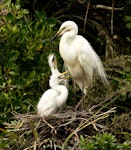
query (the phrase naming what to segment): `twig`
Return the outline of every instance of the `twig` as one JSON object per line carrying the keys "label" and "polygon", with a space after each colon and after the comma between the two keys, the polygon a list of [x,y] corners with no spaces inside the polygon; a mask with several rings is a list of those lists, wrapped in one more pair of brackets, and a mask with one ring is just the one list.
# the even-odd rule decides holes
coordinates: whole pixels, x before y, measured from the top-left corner
{"label": "twig", "polygon": [[[97,112],[92,116],[81,124],[70,134],[69,135],[64,142],[62,148],[62,150],[64,150],[67,143],[72,136],[76,133],[82,130],[88,126],[94,123],[96,123],[96,122],[109,116],[109,114],[115,112],[115,108],[116,107],[112,108],[109,110],[105,112],[100,114],[100,115],[96,115],[98,116],[100,116],[95,118],[96,114],[99,112]],[[93,121],[90,120],[94,119],[93,120]]]}
{"label": "twig", "polygon": [[76,114],[72,117],[74,118],[72,118],[67,122],[63,124],[61,124],[57,127],[59,127],[65,126],[72,123],[76,118]]}
{"label": "twig", "polygon": [[90,4],[91,0],[89,0],[87,6],[86,13],[85,17],[84,22],[83,32],[85,32],[86,24],[86,22],[88,14]]}
{"label": "twig", "polygon": [[[82,102],[83,100],[83,99],[80,99],[80,100],[77,104],[75,108],[76,111]],[[83,28],[83,30],[84,30],[84,29]]]}
{"label": "twig", "polygon": [[36,150],[36,146],[37,148],[36,143],[38,142],[34,141],[34,150]]}
{"label": "twig", "polygon": [[42,121],[43,121],[52,129],[56,128],[54,127],[50,124],[43,118],[42,117]]}
{"label": "twig", "polygon": [[98,131],[99,131],[95,124],[97,124],[92,122],[92,124],[95,130]]}
{"label": "twig", "polygon": [[[98,9],[103,9],[107,10],[112,11],[113,7],[102,5],[96,5],[95,8]],[[115,11],[120,11],[124,10],[124,7],[120,8],[114,8]]]}
{"label": "twig", "polygon": [[114,14],[114,0],[112,0],[112,5],[111,18],[111,35],[113,35],[113,26]]}

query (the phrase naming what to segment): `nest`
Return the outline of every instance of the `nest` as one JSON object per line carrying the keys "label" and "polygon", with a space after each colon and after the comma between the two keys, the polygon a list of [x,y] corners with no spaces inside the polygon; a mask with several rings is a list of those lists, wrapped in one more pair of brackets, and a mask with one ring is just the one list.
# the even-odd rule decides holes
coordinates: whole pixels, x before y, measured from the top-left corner
{"label": "nest", "polygon": [[61,149],[65,150],[72,149],[77,149],[80,138],[79,140],[80,135],[82,135],[85,137],[90,135],[94,132],[98,132],[107,130],[106,126],[104,125],[103,120],[108,117],[111,113],[115,112],[115,108],[113,108],[107,111],[103,112],[99,110],[100,111],[96,111],[92,108],[87,111],[77,111],[72,108],[65,107],[67,108],[66,109],[60,110],[57,114],[53,114],[48,117],[44,118],[41,118],[35,114],[21,114],[14,112],[13,113],[14,117],[13,118],[14,121],[10,122],[12,123],[5,123],[6,130],[7,134],[6,140],[10,142],[10,150],[15,150],[13,149],[22,150],[29,150],[31,149],[35,150],[52,149]]}

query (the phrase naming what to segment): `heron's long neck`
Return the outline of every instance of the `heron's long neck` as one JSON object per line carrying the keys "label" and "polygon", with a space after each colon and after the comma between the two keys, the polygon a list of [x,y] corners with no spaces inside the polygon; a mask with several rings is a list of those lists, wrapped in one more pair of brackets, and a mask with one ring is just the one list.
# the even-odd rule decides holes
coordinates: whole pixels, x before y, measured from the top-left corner
{"label": "heron's long neck", "polygon": [[63,105],[64,105],[65,101],[66,102],[68,95],[68,91],[66,87],[62,85],[57,85],[54,89],[59,93],[57,99],[56,103],[57,101],[57,106],[60,107]]}
{"label": "heron's long neck", "polygon": [[66,40],[67,42],[73,40],[74,40],[74,39],[78,32],[76,31],[78,30],[72,30],[68,32],[66,32],[62,35],[61,40],[65,40],[64,41]]}
{"label": "heron's long neck", "polygon": [[59,74],[61,73],[57,70],[59,69],[53,69],[55,68],[51,69],[52,74]]}

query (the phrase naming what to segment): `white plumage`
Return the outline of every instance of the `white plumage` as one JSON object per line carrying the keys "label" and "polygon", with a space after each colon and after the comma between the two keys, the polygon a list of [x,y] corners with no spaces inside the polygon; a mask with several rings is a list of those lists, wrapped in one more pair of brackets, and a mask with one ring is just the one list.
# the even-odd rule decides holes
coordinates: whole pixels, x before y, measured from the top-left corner
{"label": "white plumage", "polygon": [[101,61],[99,57],[93,49],[90,44],[83,36],[79,35],[78,34],[78,27],[76,23],[72,21],[66,21],[60,26],[59,30],[55,36],[54,35],[54,39],[56,36],[62,36],[59,45],[59,51],[61,56],[64,61],[65,65],[67,66],[70,73],[76,83],[83,92],[85,95],[86,93],[88,88],[92,86],[93,76],[95,70],[98,73],[102,80],[105,85],[108,85],[108,83],[104,69]]}
{"label": "white plumage", "polygon": [[[37,108],[38,115],[42,117],[47,116],[49,116],[51,114],[56,113],[57,109],[65,104],[66,101],[68,96],[68,89],[63,85],[59,85],[62,80],[64,80],[64,79],[60,77],[64,75],[63,73],[60,75],[56,74],[52,74],[49,81],[49,86],[50,84],[51,89],[49,89],[46,91],[44,93],[41,97],[38,103]],[[64,73],[66,73],[65,71]]]}
{"label": "white plumage", "polygon": [[57,60],[54,54],[50,54],[48,57],[48,63],[50,67],[52,74],[58,74],[59,76],[60,73],[57,66]]}
{"label": "white plumage", "polygon": [[[49,116],[51,114],[56,113],[57,109],[65,104],[66,101],[68,96],[68,90],[64,84],[65,84],[64,80],[70,76],[66,77],[65,74],[68,72],[60,73],[57,67],[57,61],[54,55],[55,54],[50,54],[48,58],[48,62],[52,73],[51,77],[50,75],[49,85],[51,88],[44,92],[44,93],[41,97],[38,103],[37,108],[38,115],[42,117]],[[62,84],[64,85],[59,85]]]}
{"label": "white plumage", "polygon": [[[48,63],[50,67],[51,71],[51,73],[56,75],[60,75],[61,73],[58,69],[56,56],[52,53],[52,55],[51,53],[48,57]],[[68,87],[68,82],[66,78],[65,80],[60,80],[62,81],[58,84],[62,85],[66,85],[64,86]],[[65,77],[63,74],[63,79]]]}

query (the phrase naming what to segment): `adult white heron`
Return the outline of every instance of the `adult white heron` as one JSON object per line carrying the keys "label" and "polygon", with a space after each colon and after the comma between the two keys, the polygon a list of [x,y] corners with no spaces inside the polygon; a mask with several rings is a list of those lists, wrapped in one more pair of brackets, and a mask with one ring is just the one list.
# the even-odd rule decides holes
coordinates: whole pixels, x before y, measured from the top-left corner
{"label": "adult white heron", "polygon": [[68,72],[66,70],[66,72],[59,74],[59,75],[54,73],[54,74],[51,75],[49,82],[49,84],[51,88],[44,92],[39,101],[37,107],[37,111],[39,116],[42,117],[46,117],[50,115],[51,114],[56,113],[56,112],[58,108],[63,106],[66,102],[68,95],[68,89],[63,85],[59,85],[61,81],[69,77],[70,76],[66,76],[65,78],[65,74]]}
{"label": "adult white heron", "polygon": [[54,37],[53,36],[52,40],[58,36],[62,36],[59,45],[59,51],[62,58],[69,71],[69,72],[76,83],[82,91],[85,96],[88,88],[92,87],[93,75],[95,70],[98,73],[102,80],[105,86],[109,85],[104,69],[104,68],[100,59],[96,52],[95,52],[90,44],[83,36],[79,35],[78,34],[78,27],[76,23],[72,21],[65,21],[60,27],[58,31]]}

